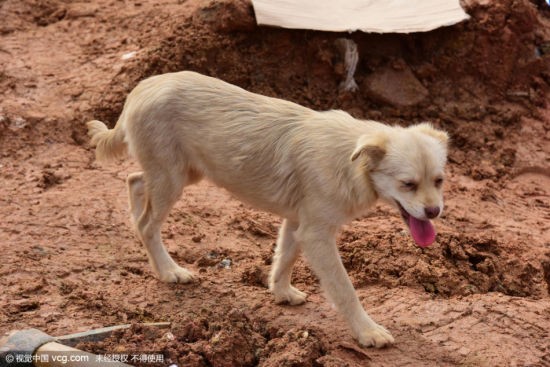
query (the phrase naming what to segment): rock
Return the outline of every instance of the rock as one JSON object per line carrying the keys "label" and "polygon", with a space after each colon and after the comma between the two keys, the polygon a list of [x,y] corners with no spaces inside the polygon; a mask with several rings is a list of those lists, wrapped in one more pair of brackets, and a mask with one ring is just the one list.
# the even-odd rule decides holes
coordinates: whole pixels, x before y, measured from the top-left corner
{"label": "rock", "polygon": [[257,265],[252,266],[245,269],[241,277],[241,281],[246,284],[250,285],[263,287],[268,289],[268,275],[265,269]]}
{"label": "rock", "polygon": [[11,303],[7,308],[7,310],[8,314],[12,314],[13,315],[25,312],[33,311],[39,309],[40,305],[38,301],[33,299],[22,299],[20,300],[16,300],[11,302]]}
{"label": "rock", "polygon": [[219,264],[219,265],[221,268],[230,269],[231,267],[231,263],[232,263],[231,259],[227,258],[224,258]]}
{"label": "rock", "polygon": [[406,107],[413,106],[419,103],[427,97],[429,93],[427,90],[418,80],[407,65],[397,70],[391,67],[385,67],[376,71],[365,79],[363,83],[363,88],[366,92],[368,96],[377,101],[382,103],[389,104],[396,107]]}
{"label": "rock", "polygon": [[239,0],[235,1],[231,0],[216,0],[211,2],[197,13],[198,18],[202,21],[211,25],[215,31],[222,33],[241,32],[247,32],[252,31],[257,27],[251,2],[244,0]]}

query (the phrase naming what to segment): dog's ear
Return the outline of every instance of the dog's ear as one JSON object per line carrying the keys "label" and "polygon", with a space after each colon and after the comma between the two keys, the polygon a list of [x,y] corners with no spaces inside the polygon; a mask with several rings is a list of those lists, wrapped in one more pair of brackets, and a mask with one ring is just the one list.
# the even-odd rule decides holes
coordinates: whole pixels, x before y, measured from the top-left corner
{"label": "dog's ear", "polygon": [[377,133],[361,135],[358,139],[354,150],[350,158],[353,162],[360,156],[365,155],[368,159],[368,163],[369,167],[373,168],[377,166],[386,154],[387,137],[381,132],[377,132]]}
{"label": "dog's ear", "polygon": [[429,123],[423,123],[416,125],[412,126],[412,128],[417,130],[422,133],[430,136],[436,139],[442,143],[443,145],[447,146],[449,141],[449,135],[444,131],[436,129]]}

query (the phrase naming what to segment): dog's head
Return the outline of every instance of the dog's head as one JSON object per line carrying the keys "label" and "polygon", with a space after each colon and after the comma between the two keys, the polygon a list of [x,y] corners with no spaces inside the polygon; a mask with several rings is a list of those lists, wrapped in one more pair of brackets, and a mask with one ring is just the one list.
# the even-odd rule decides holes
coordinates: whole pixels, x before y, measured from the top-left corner
{"label": "dog's head", "polygon": [[406,128],[396,128],[378,131],[372,134],[360,136],[355,149],[351,157],[352,161],[361,158],[377,193],[380,198],[392,204],[399,209],[404,220],[408,226],[411,234],[418,246],[425,247],[433,243],[435,239],[435,231],[430,220],[439,217],[443,210],[443,202],[442,187],[447,154],[448,134],[425,123]]}

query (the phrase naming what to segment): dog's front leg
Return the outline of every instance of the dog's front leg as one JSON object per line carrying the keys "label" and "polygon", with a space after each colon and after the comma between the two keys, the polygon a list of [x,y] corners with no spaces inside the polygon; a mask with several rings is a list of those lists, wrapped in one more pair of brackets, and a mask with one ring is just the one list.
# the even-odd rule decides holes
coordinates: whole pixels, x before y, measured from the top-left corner
{"label": "dog's front leg", "polygon": [[296,239],[300,244],[306,258],[320,280],[321,285],[340,313],[346,320],[361,345],[366,346],[383,347],[392,343],[394,339],[388,331],[371,319],[362,306],[344,267],[338,252],[335,239],[336,228],[328,226],[323,226],[318,223],[310,224],[302,222],[299,229],[296,233]]}

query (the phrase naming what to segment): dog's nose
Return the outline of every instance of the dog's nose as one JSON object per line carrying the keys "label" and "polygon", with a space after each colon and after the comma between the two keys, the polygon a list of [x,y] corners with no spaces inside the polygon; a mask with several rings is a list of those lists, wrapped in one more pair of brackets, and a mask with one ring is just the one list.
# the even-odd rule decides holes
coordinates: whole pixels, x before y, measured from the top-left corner
{"label": "dog's nose", "polygon": [[436,206],[437,207],[425,207],[425,213],[427,217],[431,219],[435,218],[439,215],[440,211],[440,208]]}

